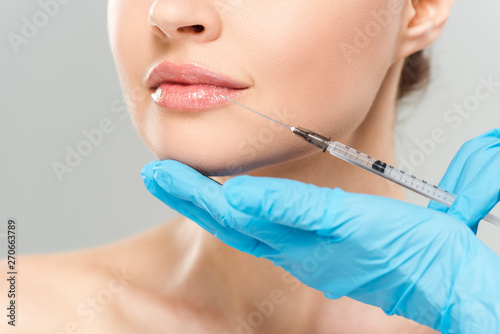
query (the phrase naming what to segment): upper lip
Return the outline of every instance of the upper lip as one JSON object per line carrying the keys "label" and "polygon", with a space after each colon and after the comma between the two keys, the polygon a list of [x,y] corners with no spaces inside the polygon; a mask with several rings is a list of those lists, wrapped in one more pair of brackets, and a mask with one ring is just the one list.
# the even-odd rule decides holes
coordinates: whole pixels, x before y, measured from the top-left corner
{"label": "upper lip", "polygon": [[224,87],[234,89],[239,89],[248,88],[248,85],[218,73],[205,67],[195,63],[176,64],[172,62],[165,61],[153,67],[149,72],[146,79],[147,86],[152,89],[156,89],[163,83],[175,83],[197,85],[208,85]]}

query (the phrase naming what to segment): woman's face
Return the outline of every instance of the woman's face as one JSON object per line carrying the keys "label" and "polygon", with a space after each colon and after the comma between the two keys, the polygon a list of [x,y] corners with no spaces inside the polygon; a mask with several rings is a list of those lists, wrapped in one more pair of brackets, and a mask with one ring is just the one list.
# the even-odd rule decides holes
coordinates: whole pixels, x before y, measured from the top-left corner
{"label": "woman's face", "polygon": [[[189,165],[207,175],[230,175],[297,158],[316,152],[317,148],[300,140],[289,130],[231,103],[199,105],[200,99],[215,99],[223,90],[192,87],[192,94],[186,94],[179,85],[172,91],[173,83],[157,90],[147,79],[150,72],[157,64],[167,61],[176,64],[197,64],[237,81],[247,88],[227,91],[239,102],[292,126],[301,126],[336,139],[341,138],[353,132],[366,116],[390,66],[397,60],[398,38],[408,0],[355,0],[343,1],[321,0],[117,0],[109,0],[109,28],[111,44],[121,82],[134,123],[143,140],[159,159],[174,159]],[[180,89],[182,107],[169,107],[168,102],[176,99]],[[161,95],[167,106],[156,103]],[[186,103],[194,108],[186,108]]]}

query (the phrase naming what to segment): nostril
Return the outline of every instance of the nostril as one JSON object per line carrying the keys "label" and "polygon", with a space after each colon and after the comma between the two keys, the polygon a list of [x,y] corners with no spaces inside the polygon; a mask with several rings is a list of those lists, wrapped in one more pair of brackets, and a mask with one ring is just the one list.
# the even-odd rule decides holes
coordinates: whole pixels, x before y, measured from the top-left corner
{"label": "nostril", "polygon": [[203,25],[194,25],[190,26],[182,27],[178,28],[179,33],[180,32],[184,32],[187,31],[187,32],[191,31],[196,33],[200,33],[201,32],[205,29]]}
{"label": "nostril", "polygon": [[198,33],[204,31],[204,29],[205,29],[203,25],[196,25],[192,26],[194,30]]}

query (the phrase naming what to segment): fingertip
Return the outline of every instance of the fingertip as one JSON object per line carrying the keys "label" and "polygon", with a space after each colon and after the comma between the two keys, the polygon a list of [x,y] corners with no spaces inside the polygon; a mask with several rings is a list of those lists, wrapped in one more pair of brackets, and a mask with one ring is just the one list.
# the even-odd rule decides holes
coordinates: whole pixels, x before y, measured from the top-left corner
{"label": "fingertip", "polygon": [[167,173],[173,176],[175,175],[179,176],[180,175],[192,177],[205,177],[200,173],[196,170],[188,165],[185,164],[176,160],[169,159],[167,160],[159,161],[153,168],[155,172],[161,170],[163,174]]}
{"label": "fingertip", "polygon": [[500,138],[500,128],[494,128],[484,133],[477,137],[489,137]]}
{"label": "fingertip", "polygon": [[154,179],[154,167],[157,165],[158,161],[152,161],[143,166],[143,168],[141,170],[141,177],[143,180],[144,184],[148,187],[150,184]]}
{"label": "fingertip", "polygon": [[184,168],[188,166],[180,162],[175,160],[169,159],[165,160],[158,160],[155,166],[152,166],[156,169],[165,169],[169,170],[177,168]]}
{"label": "fingertip", "polygon": [[[154,167],[153,165],[153,176],[155,181],[159,184],[165,189],[169,188],[173,184],[173,180],[181,178],[189,179],[195,174],[200,175],[199,173],[190,167],[178,161],[170,159],[166,159],[168,160],[158,161]],[[191,177],[186,177],[187,174]]]}
{"label": "fingertip", "polygon": [[159,162],[157,161],[152,161],[145,164],[141,170],[141,176],[145,177],[151,175],[152,175],[153,169],[156,165]]}

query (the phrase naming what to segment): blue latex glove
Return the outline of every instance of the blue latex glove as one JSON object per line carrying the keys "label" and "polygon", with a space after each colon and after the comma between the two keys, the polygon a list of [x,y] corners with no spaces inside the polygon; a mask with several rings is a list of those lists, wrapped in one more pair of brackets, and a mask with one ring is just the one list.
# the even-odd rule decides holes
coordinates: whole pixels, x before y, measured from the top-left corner
{"label": "blue latex glove", "polygon": [[449,208],[436,202],[431,201],[427,207],[447,213],[453,217],[464,222],[470,226],[474,233],[477,233],[478,223],[500,200],[500,129],[493,129],[465,143],[453,159],[439,185],[440,187],[453,193],[458,196],[453,205]]}
{"label": "blue latex glove", "polygon": [[221,186],[179,162],[169,160],[146,165],[142,172],[146,186],[154,195],[173,208],[194,221],[229,245],[258,257],[263,257],[282,267],[305,284],[321,291],[329,298],[349,297],[381,308],[388,315],[397,314],[446,333],[500,333],[500,284],[496,282],[500,274],[500,258],[481,242],[467,226],[450,215],[396,200],[372,195],[348,193],[338,189],[321,188],[291,180],[242,176],[233,178]]}

